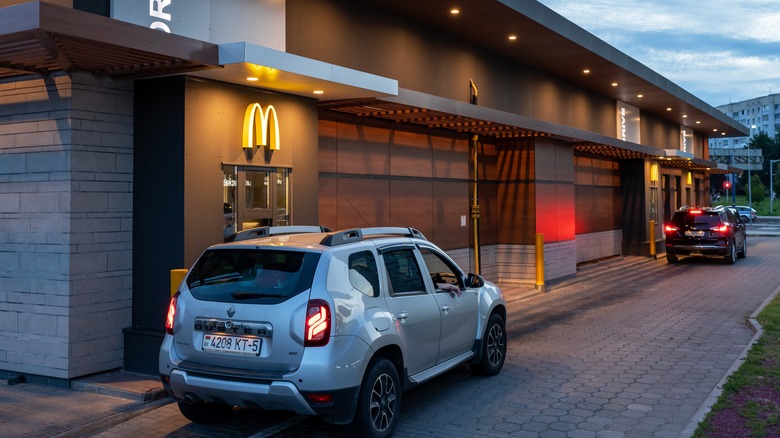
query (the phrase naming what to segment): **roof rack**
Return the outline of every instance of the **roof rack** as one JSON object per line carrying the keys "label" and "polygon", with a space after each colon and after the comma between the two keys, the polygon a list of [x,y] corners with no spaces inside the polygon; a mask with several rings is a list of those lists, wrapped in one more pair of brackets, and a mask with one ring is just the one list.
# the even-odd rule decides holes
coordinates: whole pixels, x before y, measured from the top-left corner
{"label": "roof rack", "polygon": [[426,240],[428,239],[417,229],[409,227],[374,227],[370,228],[359,228],[343,230],[328,234],[320,243],[326,246],[333,246],[360,241],[367,237],[386,235],[390,235],[415,238]]}
{"label": "roof rack", "polygon": [[300,226],[266,226],[253,228],[241,231],[231,236],[226,240],[227,242],[248,240],[249,239],[279,235],[284,235],[306,233],[316,233],[331,232],[331,229],[323,226],[308,226],[302,225]]}

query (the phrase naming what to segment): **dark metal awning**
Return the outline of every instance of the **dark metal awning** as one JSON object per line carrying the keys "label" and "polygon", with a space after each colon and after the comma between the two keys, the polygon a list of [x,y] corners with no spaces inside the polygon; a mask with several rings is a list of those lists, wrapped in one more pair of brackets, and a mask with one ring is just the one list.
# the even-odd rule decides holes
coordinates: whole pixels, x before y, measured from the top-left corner
{"label": "dark metal awning", "polygon": [[[626,142],[613,138],[601,138],[601,142],[592,140],[602,137],[583,132],[578,133],[574,130],[549,124],[538,124],[544,129],[524,127],[509,123],[504,123],[490,120],[486,117],[475,117],[463,114],[455,108],[445,111],[436,108],[435,103],[429,108],[421,106],[396,102],[393,97],[384,99],[374,98],[364,98],[322,102],[318,105],[321,111],[345,114],[359,118],[372,118],[431,129],[440,129],[465,134],[476,134],[499,140],[538,137],[546,137],[563,140],[572,143],[575,153],[587,154],[617,159],[659,159],[661,166],[713,173],[734,173],[734,169],[695,157],[691,154],[673,150],[658,149]],[[401,100],[404,94],[414,97],[414,93],[401,91]],[[473,108],[481,113],[487,113],[485,109]]]}
{"label": "dark metal awning", "polygon": [[77,10],[40,1],[36,1],[0,8],[0,78],[29,74],[46,74],[56,71],[86,71],[115,77],[130,76],[136,77],[177,73],[219,67],[217,45],[163,32]]}

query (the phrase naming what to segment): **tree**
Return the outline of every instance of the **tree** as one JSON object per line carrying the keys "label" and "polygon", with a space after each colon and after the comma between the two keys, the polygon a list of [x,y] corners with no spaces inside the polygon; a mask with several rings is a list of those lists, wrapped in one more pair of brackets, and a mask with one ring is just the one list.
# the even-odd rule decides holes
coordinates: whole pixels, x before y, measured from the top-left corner
{"label": "tree", "polygon": [[763,201],[766,197],[766,186],[763,184],[759,175],[753,174],[751,178],[751,192],[752,202],[756,203]]}
{"label": "tree", "polygon": [[[761,151],[763,156],[764,162],[768,162],[771,157],[778,153],[778,137],[773,138],[763,131],[758,132],[760,133],[754,135],[750,140],[747,148]],[[768,167],[759,171],[753,171],[752,175],[759,175],[764,185],[768,185],[769,181]],[[746,171],[743,175],[743,181],[747,182]]]}

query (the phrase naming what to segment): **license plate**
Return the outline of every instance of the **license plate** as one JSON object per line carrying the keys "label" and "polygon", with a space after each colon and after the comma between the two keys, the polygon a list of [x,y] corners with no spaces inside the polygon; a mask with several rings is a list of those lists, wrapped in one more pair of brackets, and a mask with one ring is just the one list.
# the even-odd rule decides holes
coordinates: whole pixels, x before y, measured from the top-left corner
{"label": "license plate", "polygon": [[259,356],[261,348],[261,339],[256,338],[222,335],[204,334],[203,338],[202,347],[203,351],[208,351],[234,354]]}
{"label": "license plate", "polygon": [[685,235],[691,237],[703,237],[705,234],[705,232],[700,230],[692,231],[691,232],[690,230],[685,232]]}

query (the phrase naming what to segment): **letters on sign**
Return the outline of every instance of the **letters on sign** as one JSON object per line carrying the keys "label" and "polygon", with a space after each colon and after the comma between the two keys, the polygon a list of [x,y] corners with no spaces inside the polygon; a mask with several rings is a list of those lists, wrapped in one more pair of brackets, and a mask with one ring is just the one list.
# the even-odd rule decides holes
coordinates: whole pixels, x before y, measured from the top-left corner
{"label": "letters on sign", "polygon": [[150,28],[164,31],[170,33],[170,28],[167,23],[161,20],[171,22],[172,18],[171,14],[164,12],[165,8],[171,5],[173,0],[149,0],[149,15],[157,20],[151,24]]}
{"label": "letters on sign", "polygon": [[[272,105],[267,105],[264,110],[259,103],[253,103],[248,106],[245,113],[243,132],[243,148],[250,149],[256,146],[268,146],[270,150],[279,150],[280,138],[278,118],[275,109]],[[269,132],[270,130],[270,144],[269,141]]]}

